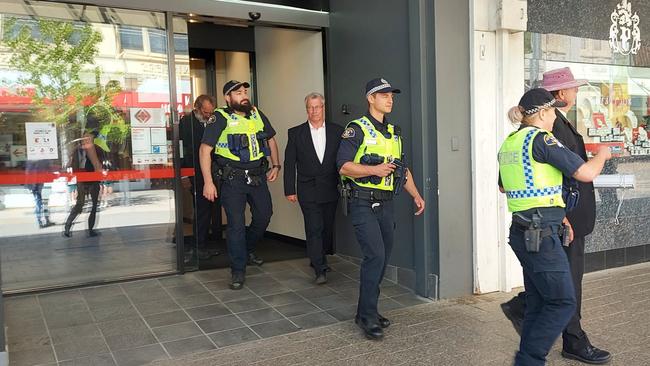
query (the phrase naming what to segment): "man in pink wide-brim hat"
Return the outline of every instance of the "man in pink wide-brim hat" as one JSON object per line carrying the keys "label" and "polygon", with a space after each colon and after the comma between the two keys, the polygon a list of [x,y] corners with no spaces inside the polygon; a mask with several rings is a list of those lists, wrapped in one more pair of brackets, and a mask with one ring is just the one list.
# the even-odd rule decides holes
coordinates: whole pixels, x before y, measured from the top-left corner
{"label": "man in pink wide-brim hat", "polygon": [[[577,182],[572,179],[565,182],[566,189],[563,195],[568,209],[572,205],[571,201],[577,200],[572,210],[568,210],[564,220],[565,228],[565,233],[568,237],[569,245],[564,247],[568,259],[576,293],[577,309],[574,315],[563,332],[563,343],[562,356],[590,364],[605,364],[611,360],[611,354],[592,345],[580,324],[581,316],[582,282],[584,271],[584,257],[585,237],[593,231],[595,224],[595,198],[593,184]],[[569,67],[547,71],[543,75],[541,87],[551,92],[555,99],[565,102],[566,106],[561,108],[556,108],[556,119],[551,133],[567,148],[580,156],[587,162],[587,158],[583,139],[574,126],[567,118],[567,113],[576,103],[578,87],[588,84],[587,80],[574,78]],[[508,302],[501,304],[502,309],[507,318],[512,322],[516,330],[520,332],[526,307],[525,294],[523,292]]]}
{"label": "man in pink wide-brim hat", "polygon": [[[588,84],[587,80],[583,79],[575,79],[569,67],[562,68],[548,71],[543,74],[543,78],[541,87],[551,92],[563,90],[567,89],[571,89]],[[575,99],[573,102],[575,105]]]}

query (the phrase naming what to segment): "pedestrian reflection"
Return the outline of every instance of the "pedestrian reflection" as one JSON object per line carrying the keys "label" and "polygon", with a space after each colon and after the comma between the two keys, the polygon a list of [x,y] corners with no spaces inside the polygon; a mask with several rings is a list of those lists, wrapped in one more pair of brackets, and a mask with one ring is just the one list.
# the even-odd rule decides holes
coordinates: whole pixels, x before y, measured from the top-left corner
{"label": "pedestrian reflection", "polygon": [[[35,205],[35,209],[34,211],[37,224],[39,228],[46,228],[55,224],[50,219],[50,213],[48,205],[48,197],[43,197],[43,191],[44,183],[42,182],[26,184],[26,188],[30,190],[33,196]],[[34,174],[50,172],[53,168],[52,160],[47,160],[32,160],[26,162],[26,174],[30,175]]]}
{"label": "pedestrian reflection", "polygon": [[[67,170],[70,172],[89,172],[102,173],[102,162],[104,159],[104,150],[97,143],[96,138],[99,134],[95,131],[84,133],[83,137],[74,142],[79,144],[78,148],[73,149],[68,162]],[[66,220],[63,233],[63,237],[72,237],[71,229],[75,219],[82,212],[87,194],[90,195],[92,203],[91,210],[88,219],[88,225],[87,234],[90,238],[100,235],[94,228],[99,200],[100,186],[101,179],[98,175],[96,179],[92,176],[90,182],[86,177],[77,179],[77,187],[76,204],[72,208]]]}

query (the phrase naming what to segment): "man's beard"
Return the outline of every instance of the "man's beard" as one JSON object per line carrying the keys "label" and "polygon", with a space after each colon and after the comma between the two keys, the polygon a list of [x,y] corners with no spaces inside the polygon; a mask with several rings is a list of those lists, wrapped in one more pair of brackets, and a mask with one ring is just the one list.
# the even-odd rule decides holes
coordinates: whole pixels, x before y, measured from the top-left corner
{"label": "man's beard", "polygon": [[207,123],[209,119],[210,118],[205,118],[203,114],[200,111],[196,110],[194,112],[195,117],[199,122],[203,123]]}
{"label": "man's beard", "polygon": [[236,111],[242,112],[244,113],[248,113],[252,111],[253,107],[249,100],[246,99],[241,101],[243,102],[245,101],[249,103],[242,104],[234,102],[231,102],[230,107]]}

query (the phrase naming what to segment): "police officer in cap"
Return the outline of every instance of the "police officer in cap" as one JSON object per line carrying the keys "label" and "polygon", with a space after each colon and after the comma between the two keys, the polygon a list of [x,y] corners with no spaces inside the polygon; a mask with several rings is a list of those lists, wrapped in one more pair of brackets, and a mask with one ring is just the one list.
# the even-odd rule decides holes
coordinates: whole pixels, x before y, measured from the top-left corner
{"label": "police officer in cap", "polygon": [[519,130],[511,134],[502,145],[498,155],[500,179],[500,190],[506,194],[509,211],[513,212],[509,238],[509,243],[523,268],[527,307],[522,326],[520,348],[515,357],[515,365],[544,365],[548,352],[575,312],[576,302],[574,287],[566,254],[562,247],[561,236],[567,208],[563,198],[563,176],[583,182],[589,182],[599,175],[606,161],[612,157],[608,147],[601,148],[593,159],[587,162],[559,142],[551,132],[556,117],[555,109],[565,107],[566,103],[556,99],[545,89],[531,89],[523,95],[518,106],[511,108],[508,115],[512,123],[521,123]]}
{"label": "police officer in cap", "polygon": [[[603,364],[608,362],[612,357],[610,353],[592,345],[586,333],[582,328],[581,321],[582,280],[584,272],[584,262],[585,236],[592,232],[595,224],[596,214],[596,203],[593,184],[580,182],[565,177],[563,190],[565,198],[570,195],[580,197],[572,209],[567,209],[565,226],[571,230],[565,230],[563,239],[565,252],[566,252],[576,293],[577,309],[562,334],[563,341],[562,356],[568,358],[591,364]],[[544,73],[541,87],[549,91],[553,97],[566,103],[566,107],[556,108],[556,117],[553,127],[552,134],[567,148],[580,156],[584,161],[588,161],[583,138],[569,120],[567,114],[576,103],[578,87],[588,84],[587,80],[575,79],[569,67],[548,71]],[[511,300],[501,305],[503,311],[520,334],[526,306],[525,292],[521,292]],[[570,197],[565,202],[569,206],[571,201]]]}
{"label": "police officer in cap", "polygon": [[[275,182],[280,169],[277,145],[274,138],[275,132],[268,119],[263,113],[251,104],[248,94],[249,83],[232,80],[224,84],[223,91],[227,106],[215,110],[213,121],[206,126],[199,153],[204,182],[203,196],[212,202],[219,196],[227,216],[227,244],[231,265],[232,280],[229,288],[237,290],[244,287],[246,264],[262,265],[263,260],[255,255],[255,245],[265,232],[272,215],[272,203],[267,181]],[[245,227],[245,208],[247,203],[251,206],[252,219],[249,226]],[[271,157],[272,167],[268,167],[267,156]],[[212,164],[212,153],[216,154],[215,165]]]}
{"label": "police officer in cap", "polygon": [[360,118],[349,122],[343,133],[337,157],[337,163],[342,180],[342,190],[343,200],[349,200],[347,208],[363,255],[363,260],[360,267],[360,292],[355,322],[369,339],[382,339],[383,329],[390,325],[390,321],[378,313],[378,301],[381,283],[392,249],[395,224],[394,216],[393,197],[403,187],[412,197],[417,208],[416,215],[420,215],[425,210],[425,203],[414,184],[411,174],[404,164],[401,133],[399,127],[389,122],[384,116],[392,111],[394,95],[401,92],[384,79],[379,78],[369,81],[366,85],[366,97],[368,104],[368,112]]}

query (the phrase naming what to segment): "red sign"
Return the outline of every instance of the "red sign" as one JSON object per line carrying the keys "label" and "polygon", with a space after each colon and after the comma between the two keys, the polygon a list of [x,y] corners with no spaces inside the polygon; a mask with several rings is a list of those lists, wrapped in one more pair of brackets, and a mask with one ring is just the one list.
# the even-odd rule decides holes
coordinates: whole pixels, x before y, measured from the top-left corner
{"label": "red sign", "polygon": [[140,123],[145,124],[151,119],[151,114],[145,110],[144,109],[140,109],[135,115],[136,118]]}
{"label": "red sign", "polygon": [[602,146],[609,146],[613,156],[622,156],[624,153],[624,142],[606,142],[604,143],[585,143],[585,149],[588,154],[595,155]]}

